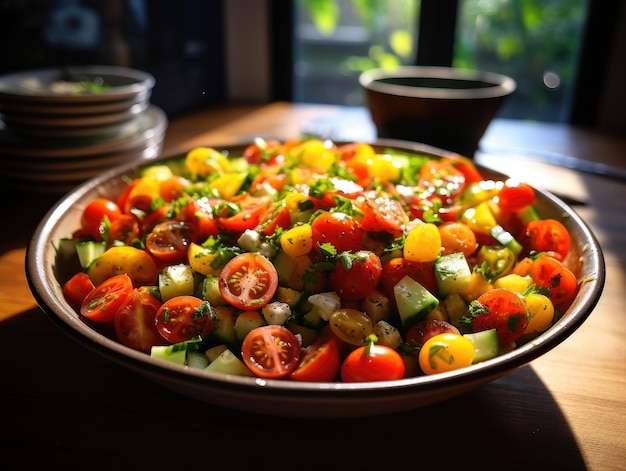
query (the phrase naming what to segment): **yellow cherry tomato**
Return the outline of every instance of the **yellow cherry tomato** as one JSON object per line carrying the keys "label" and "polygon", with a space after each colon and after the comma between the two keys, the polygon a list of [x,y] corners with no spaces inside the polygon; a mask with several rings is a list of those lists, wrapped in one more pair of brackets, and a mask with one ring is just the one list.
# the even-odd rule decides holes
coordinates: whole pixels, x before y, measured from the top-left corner
{"label": "yellow cherry tomato", "polygon": [[188,261],[193,271],[205,275],[219,275],[221,269],[215,269],[210,266],[217,256],[217,254],[195,243],[190,243],[188,250]]}
{"label": "yellow cherry tomato", "polygon": [[395,159],[392,155],[386,154],[379,154],[367,160],[370,176],[378,179],[383,182],[400,180],[402,165],[399,159]]}
{"label": "yellow cherry tomato", "polygon": [[404,258],[411,261],[418,262],[430,262],[435,260],[441,253],[441,235],[436,225],[431,223],[426,223],[415,226],[406,236],[404,248]]}
{"label": "yellow cherry tomato", "polygon": [[421,348],[419,354],[419,363],[422,370],[425,374],[432,374],[450,371],[466,367],[471,365],[474,359],[474,346],[471,341],[466,338],[462,335],[454,333],[442,333],[434,336],[427,340]]}
{"label": "yellow cherry tomato", "polygon": [[310,139],[295,147],[291,150],[291,154],[302,164],[308,167],[317,168],[328,170],[337,160],[338,155],[333,146],[319,139]]}
{"label": "yellow cherry tomato", "polygon": [[313,247],[312,228],[310,224],[305,223],[295,226],[281,234],[280,239],[281,248],[285,253],[291,257],[299,257],[308,254]]}
{"label": "yellow cherry tomato", "polygon": [[193,149],[187,154],[185,162],[188,169],[192,173],[202,177],[215,173],[221,174],[231,171],[231,164],[227,157],[215,149],[208,147],[198,147]]}
{"label": "yellow cherry tomato", "polygon": [[529,321],[524,333],[537,333],[542,332],[548,328],[553,320],[555,311],[554,306],[550,299],[546,296],[539,293],[531,293],[523,297],[529,314]]}
{"label": "yellow cherry tomato", "polygon": [[92,282],[97,286],[110,277],[121,274],[127,274],[136,286],[143,285],[155,285],[157,282],[159,271],[153,259],[146,251],[130,246],[113,246],[107,250],[89,266],[87,273]]}

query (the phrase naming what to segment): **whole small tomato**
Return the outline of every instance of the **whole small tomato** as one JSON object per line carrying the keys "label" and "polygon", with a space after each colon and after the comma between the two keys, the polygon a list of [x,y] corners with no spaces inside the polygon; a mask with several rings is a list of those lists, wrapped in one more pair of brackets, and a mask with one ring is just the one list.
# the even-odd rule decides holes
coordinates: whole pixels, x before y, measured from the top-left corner
{"label": "whole small tomato", "polygon": [[329,277],[330,287],[344,300],[356,300],[364,298],[375,289],[380,281],[383,270],[380,258],[371,251],[361,250],[353,254],[344,254],[341,258],[345,259],[345,262],[340,261],[334,268]]}
{"label": "whole small tomato", "polygon": [[405,369],[404,362],[401,355],[395,350],[390,347],[376,344],[377,339],[375,335],[370,335],[367,339],[367,344],[352,350],[344,360],[341,367],[341,380],[347,382],[357,382],[382,381],[400,379],[404,377]]}
{"label": "whole small tomato", "polygon": [[106,218],[110,223],[120,217],[122,212],[117,203],[107,198],[96,198],[88,203],[81,216],[81,227],[84,232],[95,240],[101,241],[103,239],[102,235],[104,231],[102,225]]}
{"label": "whole small tomato", "polygon": [[311,223],[312,229],[313,245],[314,249],[319,249],[321,245],[329,243],[333,245],[338,253],[348,251],[358,251],[363,247],[364,235],[364,231],[354,217],[340,212],[324,212],[316,217]]}

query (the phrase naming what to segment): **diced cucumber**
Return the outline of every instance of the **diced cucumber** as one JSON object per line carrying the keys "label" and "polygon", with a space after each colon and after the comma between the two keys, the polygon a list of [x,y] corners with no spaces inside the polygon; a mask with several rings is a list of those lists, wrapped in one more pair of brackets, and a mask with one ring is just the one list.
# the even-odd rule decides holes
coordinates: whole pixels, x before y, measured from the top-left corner
{"label": "diced cucumber", "polygon": [[262,316],[258,311],[245,311],[238,314],[235,323],[235,328],[236,336],[239,341],[243,341],[243,340],[249,332],[255,328],[260,327],[267,324],[265,320]]}
{"label": "diced cucumber", "polygon": [[500,347],[496,329],[490,329],[488,330],[472,333],[464,334],[464,337],[471,341],[474,346],[475,354],[473,363],[484,361],[493,358],[499,354]]}
{"label": "diced cucumber", "polygon": [[508,248],[517,256],[520,254],[523,248],[521,244],[517,241],[511,233],[507,231],[500,225],[495,225],[490,231],[491,235],[499,244]]}
{"label": "diced cucumber", "polygon": [[302,295],[302,292],[287,287],[279,286],[276,291],[275,298],[277,301],[286,303],[293,309],[299,301]]}
{"label": "diced cucumber", "polygon": [[100,256],[105,252],[106,248],[106,241],[84,241],[76,243],[76,252],[78,256],[81,267],[85,268],[94,260]]}
{"label": "diced cucumber", "polygon": [[193,295],[194,291],[194,282],[193,271],[189,265],[182,264],[166,266],[163,271],[159,275],[159,288],[162,301],[164,302],[176,296],[189,295]]}
{"label": "diced cucumber", "polygon": [[222,344],[211,347],[204,352],[204,354],[207,359],[209,363],[213,362],[223,351],[228,349],[228,346],[224,344]]}
{"label": "diced cucumber", "polygon": [[438,306],[439,300],[429,291],[418,282],[409,276],[404,276],[394,287],[394,295],[396,302],[402,325],[405,329],[423,319],[434,309]]}
{"label": "diced cucumber", "polygon": [[219,342],[229,345],[235,345],[237,342],[237,338],[235,328],[235,323],[237,316],[235,309],[228,306],[215,306],[214,308],[216,320],[215,326],[210,335]]}
{"label": "diced cucumber", "polygon": [[188,367],[199,369],[203,369],[207,367],[209,363],[209,360],[207,356],[204,352],[197,350],[188,350],[186,359]]}
{"label": "diced cucumber", "polygon": [[522,223],[526,224],[532,221],[534,221],[540,219],[538,214],[536,210],[533,206],[528,206],[520,210],[518,214],[522,222]]}
{"label": "diced cucumber", "polygon": [[463,298],[459,293],[451,293],[443,299],[443,303],[445,307],[449,322],[458,328],[460,324],[459,320],[463,317],[467,315],[468,311],[468,305]]}
{"label": "diced cucumber", "polygon": [[193,351],[197,352],[199,348],[201,341],[199,338],[169,345],[152,346],[150,356],[154,358],[158,358],[164,360],[183,365],[187,364],[187,356],[189,352]]}
{"label": "diced cucumber", "polygon": [[467,287],[471,277],[472,271],[466,259],[465,255],[461,252],[457,252],[451,254],[440,256],[435,261],[434,272],[439,294],[441,297],[445,297],[452,293],[458,292]]}
{"label": "diced cucumber", "polygon": [[247,368],[243,362],[228,349],[226,349],[213,361],[204,369],[207,371],[212,371],[227,374],[243,376],[254,376],[254,374]]}
{"label": "diced cucumber", "polygon": [[279,251],[272,261],[277,271],[279,282],[282,286],[287,286],[289,283],[293,275],[296,268],[296,260],[290,257],[282,251]]}
{"label": "diced cucumber", "polygon": [[222,306],[227,304],[223,298],[220,292],[219,287],[219,277],[212,275],[207,275],[202,283],[202,292],[201,297],[209,302],[213,306]]}

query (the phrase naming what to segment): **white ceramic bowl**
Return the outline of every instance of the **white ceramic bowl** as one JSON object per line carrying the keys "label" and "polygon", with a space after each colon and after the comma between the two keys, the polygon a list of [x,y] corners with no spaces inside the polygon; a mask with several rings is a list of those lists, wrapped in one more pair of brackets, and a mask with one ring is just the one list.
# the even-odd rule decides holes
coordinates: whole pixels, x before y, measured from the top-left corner
{"label": "white ceramic bowl", "polygon": [[[26,263],[29,284],[40,306],[55,324],[72,338],[85,346],[153,381],[198,400],[245,411],[282,416],[301,417],[355,417],[397,412],[416,408],[457,396],[504,375],[546,353],[570,336],[588,317],[598,300],[604,284],[605,270],[601,249],[588,227],[571,208],[550,194],[537,190],[538,199],[536,207],[542,216],[557,218],[565,224],[572,236],[571,252],[566,261],[580,280],[593,280],[582,284],[577,295],[560,320],[547,331],[515,350],[490,360],[454,372],[383,382],[347,383],[306,383],[225,375],[201,371],[155,359],[125,346],[97,332],[84,323],[63,298],[60,282],[71,275],[57,258],[54,245],[61,237],[67,237],[78,227],[81,213],[87,202],[98,196],[115,196],[126,186],[129,178],[139,175],[138,165],[125,165],[87,182],[69,193],[52,208],[39,225],[28,248]],[[391,147],[439,156],[448,153],[425,145],[386,141],[375,144],[378,149]],[[243,147],[226,147],[233,154],[240,153]],[[483,168],[486,177],[503,177]]]}

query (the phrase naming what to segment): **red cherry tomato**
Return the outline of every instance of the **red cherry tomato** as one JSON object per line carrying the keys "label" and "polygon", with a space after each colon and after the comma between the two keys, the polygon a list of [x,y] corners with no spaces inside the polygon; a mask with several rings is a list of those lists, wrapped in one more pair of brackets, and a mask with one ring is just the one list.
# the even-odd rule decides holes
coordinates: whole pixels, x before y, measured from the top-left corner
{"label": "red cherry tomato", "polygon": [[220,233],[217,220],[213,214],[213,209],[227,202],[219,198],[202,197],[196,200],[190,199],[180,213],[179,218],[194,225],[197,229],[198,233],[198,240],[204,241],[210,236],[216,236]]}
{"label": "red cherry tomato", "polygon": [[505,181],[504,186],[500,191],[498,195],[498,205],[501,210],[507,212],[516,212],[535,203],[536,197],[534,190],[530,185],[510,179]]}
{"label": "red cherry tomato", "polygon": [[270,207],[262,217],[259,225],[260,231],[267,236],[271,236],[276,232],[277,228],[288,229],[291,225],[291,218],[290,213],[287,207],[281,205],[278,207]]}
{"label": "red cherry tomato", "polygon": [[198,337],[203,338],[209,334],[214,327],[216,322],[211,315],[211,308],[207,301],[192,296],[182,295],[170,299],[163,303],[156,313],[155,320],[155,324],[158,331],[162,337],[171,343],[177,343],[189,340]]}
{"label": "red cherry tomato", "polygon": [[166,342],[157,329],[155,321],[157,312],[161,305],[161,301],[151,294],[150,289],[146,287],[140,287],[133,290],[126,303],[119,308],[114,318],[114,329],[118,340],[123,344],[137,350],[149,353],[152,346],[165,344]]}
{"label": "red cherry tomato", "polygon": [[446,321],[438,319],[428,319],[419,322],[413,325],[406,334],[406,343],[411,346],[416,347],[421,347],[427,340],[436,335],[444,333],[450,333],[461,334],[458,328]]}
{"label": "red cherry tomato", "polygon": [[540,287],[549,289],[549,296],[554,305],[558,305],[572,298],[576,292],[577,288],[577,278],[559,259],[546,255],[535,259],[530,266],[529,273],[535,284]]}
{"label": "red cherry tomato", "polygon": [[84,317],[95,322],[103,323],[112,322],[118,309],[125,304],[133,290],[133,286],[131,278],[125,274],[120,274],[107,279],[95,287],[84,299],[81,305],[80,312]]}
{"label": "red cherry tomato", "polygon": [[140,228],[138,219],[134,215],[128,214],[123,214],[118,218],[112,222],[109,231],[108,245],[111,246],[116,241],[122,242],[126,245],[132,245],[132,241],[140,237]]}
{"label": "red cherry tomato", "polygon": [[191,243],[197,240],[195,227],[183,221],[169,220],[156,225],[146,239],[145,245],[147,250],[156,258],[161,261],[174,264],[182,262],[186,258],[188,247]]}
{"label": "red cherry tomato", "polygon": [[338,252],[351,251],[359,251],[363,246],[364,236],[364,232],[355,218],[344,213],[338,212],[325,212],[318,215],[311,223],[313,246],[318,251],[320,245],[328,243],[332,244]]}
{"label": "red cherry tomato", "polygon": [[112,222],[122,215],[122,211],[115,201],[105,198],[96,198],[88,203],[81,216],[81,226],[84,232],[96,240],[102,240],[102,235],[101,226],[105,217],[111,222]]}
{"label": "red cherry tomato", "polygon": [[87,274],[83,272],[79,272],[67,281],[63,286],[62,291],[65,299],[75,310],[79,310],[83,301],[86,297],[95,287],[93,283]]}
{"label": "red cherry tomato", "polygon": [[234,307],[244,310],[256,310],[261,308],[271,300],[278,288],[278,275],[275,267],[269,260],[260,254],[248,252],[237,255],[226,263],[219,276],[219,290],[224,300]]}
{"label": "red cherry tomato", "polygon": [[554,252],[563,260],[569,251],[571,240],[570,236],[565,226],[557,220],[553,219],[544,219],[532,221],[526,225],[521,242],[527,254],[534,252]]}
{"label": "red cherry tomato", "polygon": [[357,198],[356,202],[363,213],[361,221],[361,227],[366,231],[375,232],[379,232],[383,231],[392,234],[394,238],[401,237],[404,227],[408,224],[409,219],[400,202],[396,199],[391,198],[388,194],[374,191],[370,191],[364,194],[362,198]]}
{"label": "red cherry tomato", "polygon": [[243,361],[246,365],[256,376],[264,378],[282,378],[295,371],[300,362],[301,346],[296,336],[285,327],[277,325],[268,325],[252,329],[245,337],[241,348]]}
{"label": "red cherry tomato", "polygon": [[293,372],[289,374],[289,378],[296,381],[319,382],[329,382],[335,380],[339,371],[341,360],[341,341],[332,335],[326,335],[319,338],[312,344],[302,350],[300,362],[298,366]]}
{"label": "red cherry tomato", "polygon": [[237,233],[242,233],[248,229],[253,229],[258,226],[263,216],[271,203],[271,198],[265,196],[261,197],[257,197],[246,194],[237,196],[230,201],[236,204],[240,207],[235,214],[226,213],[226,215],[218,217],[218,226],[222,231]]}
{"label": "red cherry tomato", "polygon": [[434,272],[434,262],[419,262],[411,261],[401,257],[390,259],[383,264],[383,269],[380,286],[382,291],[390,298],[394,298],[393,287],[405,276],[409,276],[418,282],[433,294],[437,294],[437,287]]}
{"label": "red cherry tomato", "polygon": [[443,201],[444,205],[449,205],[461,194],[466,185],[466,180],[464,174],[448,161],[442,160],[429,160],[422,167],[419,172],[419,179],[418,186],[435,197],[439,197]]}
{"label": "red cherry tomato", "polygon": [[374,290],[380,281],[383,270],[381,262],[378,256],[371,251],[361,250],[351,255],[347,256],[349,263],[349,269],[342,262],[338,262],[329,276],[330,287],[344,300],[354,300],[363,299]]}
{"label": "red cherry tomato", "polygon": [[191,184],[191,181],[184,177],[176,175],[173,175],[165,180],[160,182],[159,188],[159,192],[164,201],[169,202],[173,201],[181,196],[184,189]]}
{"label": "red cherry tomato", "polygon": [[370,341],[368,345],[359,347],[350,352],[343,362],[341,368],[341,379],[346,382],[358,382],[379,381],[394,380],[404,378],[405,369],[404,362],[401,355],[395,350],[387,346],[382,345],[378,345]]}
{"label": "red cherry tomato", "polygon": [[524,332],[528,323],[528,315],[524,301],[520,294],[503,288],[497,288],[486,292],[473,301],[470,306],[470,319],[471,331],[476,332],[492,329],[496,329],[497,335],[501,345],[507,345],[519,339]]}
{"label": "red cherry tomato", "polygon": [[486,179],[485,178],[475,165],[469,158],[460,155],[452,154],[454,155],[449,155],[441,160],[445,162],[451,164],[454,168],[462,173],[465,179],[465,185],[469,185],[471,183],[475,183]]}

